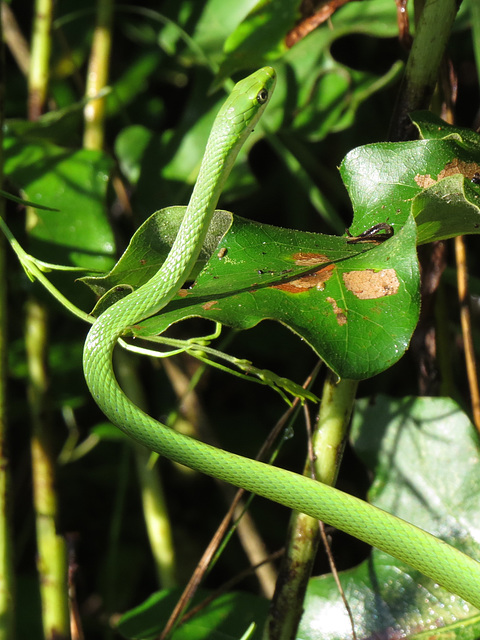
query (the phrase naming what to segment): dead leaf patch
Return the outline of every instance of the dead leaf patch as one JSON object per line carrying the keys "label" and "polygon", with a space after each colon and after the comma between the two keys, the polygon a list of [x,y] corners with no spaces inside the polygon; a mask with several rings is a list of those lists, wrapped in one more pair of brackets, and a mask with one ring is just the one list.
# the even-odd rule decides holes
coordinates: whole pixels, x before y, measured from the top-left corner
{"label": "dead leaf patch", "polygon": [[439,173],[437,179],[432,178],[430,174],[417,174],[414,179],[418,186],[422,188],[426,188],[431,186],[444,178],[453,175],[459,174],[463,175],[470,180],[474,177],[474,175],[480,172],[480,165],[474,162],[465,162],[456,158],[446,164],[444,169]]}
{"label": "dead leaf patch", "polygon": [[[271,286],[271,288],[279,289],[288,293],[300,293],[315,288],[320,291],[323,291],[325,284],[331,276],[335,266],[332,263],[313,272],[281,284]],[[319,254],[311,254],[315,256]]]}
{"label": "dead leaf patch", "polygon": [[366,269],[361,271],[356,271],[346,272],[342,275],[346,288],[350,291],[357,297],[364,300],[369,299],[375,299],[396,294],[398,290],[400,283],[394,269],[384,269],[377,271],[370,269]]}
{"label": "dead leaf patch", "polygon": [[326,255],[310,252],[299,252],[292,255],[295,262],[295,264],[301,266],[313,266],[327,262],[330,262],[330,260]]}
{"label": "dead leaf patch", "polygon": [[209,301],[203,304],[202,307],[205,311],[207,311],[211,309],[213,307],[218,304],[218,300],[213,300],[215,301]]}
{"label": "dead leaf patch", "polygon": [[334,312],[336,316],[337,321],[340,326],[345,325],[347,321],[347,317],[346,317],[344,309],[340,308],[337,303],[335,299],[331,297],[326,297],[326,301],[331,304]]}

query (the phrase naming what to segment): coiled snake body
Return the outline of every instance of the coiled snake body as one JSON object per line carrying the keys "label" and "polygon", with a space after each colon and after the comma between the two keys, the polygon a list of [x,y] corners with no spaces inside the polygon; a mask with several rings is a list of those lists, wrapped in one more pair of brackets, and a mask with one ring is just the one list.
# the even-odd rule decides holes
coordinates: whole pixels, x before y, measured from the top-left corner
{"label": "coiled snake body", "polygon": [[219,112],[212,128],[196,184],[179,232],[167,258],[157,273],[145,284],[107,309],[94,323],[87,337],[84,352],[84,369],[86,381],[95,400],[109,419],[127,434],[148,448],[172,460],[307,514],[336,527],[390,554],[422,572],[444,587],[480,608],[480,563],[418,528],[367,503],[331,487],[294,473],[215,448],[170,429],[143,412],[126,397],[116,380],[112,365],[112,353],[118,339],[127,328],[160,311],[178,291],[196,261],[223,186],[239,150],[264,111],[275,85],[275,71],[267,66],[239,82]]}

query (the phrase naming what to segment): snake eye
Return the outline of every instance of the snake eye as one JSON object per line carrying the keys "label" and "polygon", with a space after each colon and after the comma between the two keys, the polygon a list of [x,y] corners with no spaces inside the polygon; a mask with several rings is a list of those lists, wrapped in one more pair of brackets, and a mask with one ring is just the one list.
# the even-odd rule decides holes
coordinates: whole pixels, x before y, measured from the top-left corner
{"label": "snake eye", "polygon": [[259,104],[264,104],[268,99],[268,91],[265,89],[261,89],[257,95],[256,99]]}

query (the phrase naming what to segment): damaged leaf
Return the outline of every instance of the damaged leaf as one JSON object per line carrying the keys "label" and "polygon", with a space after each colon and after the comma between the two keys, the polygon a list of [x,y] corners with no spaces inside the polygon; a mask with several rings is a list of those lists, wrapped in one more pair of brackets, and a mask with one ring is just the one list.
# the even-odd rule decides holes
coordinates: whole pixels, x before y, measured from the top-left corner
{"label": "damaged leaf", "polygon": [[[416,255],[416,228],[412,218],[390,238],[381,243],[349,243],[348,238],[303,232],[260,224],[236,217],[229,229],[230,214],[215,212],[213,228],[222,230],[212,241],[206,251],[207,264],[194,283],[181,289],[173,300],[158,314],[131,327],[131,336],[146,337],[161,334],[172,324],[189,317],[198,316],[239,329],[251,328],[263,320],[274,320],[282,323],[304,339],[338,376],[356,379],[367,378],[386,369],[399,359],[406,350],[418,318],[418,271]],[[119,296],[119,286],[129,285],[136,288],[151,277],[146,265],[160,264],[166,255],[164,247],[156,257],[151,225],[163,228],[167,223],[161,220],[162,215],[171,216],[171,210],[159,212],[136,233],[124,257],[104,280],[89,279],[88,283],[99,292],[111,287],[94,312],[98,313],[111,303],[111,296]],[[183,217],[176,211],[176,225]]]}

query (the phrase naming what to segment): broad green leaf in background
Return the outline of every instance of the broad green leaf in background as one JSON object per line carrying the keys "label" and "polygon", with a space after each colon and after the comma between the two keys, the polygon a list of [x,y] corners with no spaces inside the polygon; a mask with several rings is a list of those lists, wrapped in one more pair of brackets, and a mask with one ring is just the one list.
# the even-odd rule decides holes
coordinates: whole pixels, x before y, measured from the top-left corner
{"label": "broad green leaf in background", "polygon": [[[210,57],[211,38],[222,43],[227,42],[230,51],[225,55],[223,79],[233,73],[243,75],[273,60],[278,76],[277,87],[270,104],[245,151],[263,136],[263,130],[273,133],[281,129],[283,134],[294,132],[297,143],[299,130],[308,139],[318,141],[331,132],[343,130],[352,124],[359,105],[373,94],[388,85],[398,77],[401,65],[395,64],[381,76],[348,67],[337,62],[329,52],[333,42],[345,35],[359,33],[375,37],[394,37],[397,29],[395,7],[389,0],[370,0],[345,6],[332,17],[333,28],[328,24],[323,25],[278,58],[286,34],[296,23],[296,5],[288,2],[281,5],[267,1],[236,3],[234,12],[226,16],[216,0],[203,4],[201,10],[193,5],[180,17],[172,4],[164,8],[165,13],[170,12],[189,33],[195,42]],[[142,221],[154,210],[167,206],[186,204],[195,179],[214,117],[225,98],[224,91],[208,97],[212,80],[211,71],[204,70],[196,73],[185,111],[181,113],[173,129],[159,134],[139,128],[134,124],[120,132],[116,144],[116,153],[123,168],[128,168],[127,176],[135,178],[134,210],[138,220]],[[255,183],[247,162],[247,152],[240,155],[224,191],[224,201],[249,191]],[[175,28],[162,25],[158,35],[160,39]],[[252,45],[251,38],[260,38],[260,44]],[[302,148],[294,152],[301,162]],[[268,38],[263,35],[263,30],[268,31]],[[184,73],[190,73],[188,64]]]}
{"label": "broad green leaf in background", "polygon": [[[117,137],[115,144],[115,150],[121,165],[127,175],[135,180],[136,190],[133,200],[136,218],[141,222],[149,215],[160,207],[180,205],[187,203],[196,179],[205,148],[216,114],[225,100],[225,92],[216,92],[214,96],[207,96],[208,88],[204,77],[196,80],[193,87],[189,106],[180,118],[174,130],[168,130],[160,135],[138,125],[133,125],[122,130]],[[242,149],[229,177],[222,197],[224,201],[251,189],[256,183],[248,165],[248,151],[262,135],[262,128],[258,126]]]}
{"label": "broad green leaf in background", "polygon": [[[407,397],[400,400],[383,397],[358,402],[353,422],[352,441],[355,451],[375,475],[369,494],[370,502],[438,536],[480,561],[480,513],[478,509],[480,486],[478,463],[480,452],[478,437],[469,419],[452,399]],[[451,594],[420,574],[384,553],[373,550],[371,557],[356,568],[342,573],[340,578],[353,614],[358,637],[441,637],[460,640],[473,640],[480,635],[480,612],[460,598]],[[324,576],[310,580],[301,626],[297,636],[298,640],[346,640],[351,638],[351,626],[332,576]]]}
{"label": "broad green leaf in background", "polygon": [[56,212],[36,210],[36,222],[29,230],[33,241],[31,253],[46,261],[102,270],[111,266],[115,246],[113,234],[107,216],[105,203],[109,174],[113,166],[112,160],[103,153],[89,150],[71,150],[51,143],[35,134],[29,135],[28,130],[18,134],[12,126],[5,136],[5,174],[27,199],[60,210]]}
{"label": "broad green leaf in background", "polygon": [[[172,636],[172,640],[239,640],[252,621],[256,623],[256,630],[251,637],[255,640],[259,640],[262,636],[262,628],[268,608],[268,601],[248,593],[232,592],[220,596],[200,611],[190,620],[180,627]],[[151,639],[157,637],[164,627],[172,610],[181,594],[180,589],[168,591],[162,591],[154,594],[139,606],[122,616],[117,628],[123,637],[130,639]],[[193,601],[194,606],[211,594],[201,588],[197,593]]]}
{"label": "broad green leaf in background", "polygon": [[[369,377],[389,367],[401,357],[405,351],[418,318],[418,269],[416,255],[415,226],[411,218],[392,238],[377,246],[366,244],[349,244],[345,238],[288,230],[256,223],[235,216],[232,225],[213,252],[208,263],[191,288],[182,290],[160,314],[136,324],[134,332],[137,337],[145,337],[163,333],[171,324],[192,316],[198,316],[240,329],[252,328],[262,320],[273,319],[284,324],[309,343],[325,362],[340,376],[357,379]],[[136,287],[150,277],[151,272],[164,258],[166,247],[162,247],[158,256],[151,240],[152,227],[166,227],[161,215],[168,215],[168,211],[156,213],[151,223],[141,228],[131,246],[132,255],[125,255],[106,281],[86,279],[100,293],[99,287],[116,289],[121,285]],[[229,214],[217,213],[215,227],[221,236],[228,224],[217,219]]]}
{"label": "broad green leaf in background", "polygon": [[[168,0],[162,4],[162,14],[172,21],[163,28],[158,34],[159,45],[172,55],[176,54],[187,67],[204,63],[207,58],[212,68],[217,68],[223,57],[223,44],[228,36],[246,16],[258,0],[239,0],[234,3],[226,3],[222,0],[206,0],[200,4],[197,0],[185,1],[181,3],[176,0]],[[179,33],[179,28],[189,35],[195,46],[189,46],[185,39]]]}
{"label": "broad green leaf in background", "polygon": [[[387,86],[399,76],[402,64],[397,62],[382,76],[347,67],[335,60],[330,51],[333,43],[344,36],[355,34],[383,38],[397,36],[395,7],[387,0],[366,0],[361,3],[350,3],[337,11],[328,22],[322,25],[296,44],[290,50],[286,50],[284,42],[285,36],[297,23],[292,18],[296,5],[286,1],[284,11],[278,9],[278,3],[260,2],[244,21],[228,38],[225,45],[226,57],[219,74],[223,78],[240,69],[249,69],[267,63],[274,65],[278,74],[278,84],[265,119],[268,130],[287,129],[299,130],[311,140],[320,140],[330,132],[341,131],[352,124],[359,105],[375,92]],[[285,118],[285,114],[295,114],[292,123]],[[257,46],[250,47],[252,38],[259,39]],[[272,32],[276,28],[276,39]],[[273,3],[275,8],[271,17]]]}
{"label": "broad green leaf in background", "polygon": [[282,54],[286,52],[285,36],[294,25],[299,17],[300,0],[259,0],[246,17],[228,37],[224,44],[225,59],[222,64],[216,78],[217,85],[240,69],[248,69],[275,60]]}

